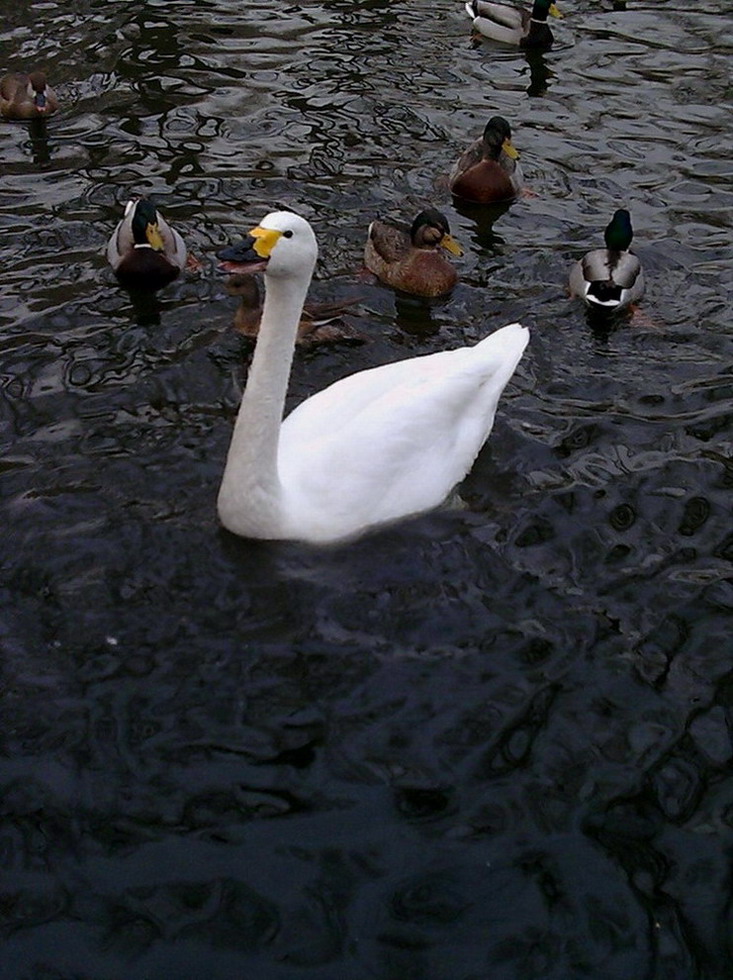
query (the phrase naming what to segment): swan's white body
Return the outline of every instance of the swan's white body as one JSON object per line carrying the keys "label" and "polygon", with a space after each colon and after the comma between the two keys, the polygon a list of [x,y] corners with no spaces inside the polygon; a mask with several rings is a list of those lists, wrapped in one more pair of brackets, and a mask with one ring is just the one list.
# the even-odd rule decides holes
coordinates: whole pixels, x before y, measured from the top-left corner
{"label": "swan's white body", "polygon": [[514,371],[528,342],[529,332],[518,323],[502,328],[475,346],[417,357],[353,374],[309,398],[281,421],[299,318],[317,256],[317,243],[308,222],[296,215],[280,211],[267,216],[255,233],[268,229],[286,233],[275,241],[266,269],[266,295],[259,337],[233,435],[218,500],[219,517],[226,528],[244,537],[299,540],[324,544],[347,539],[376,527],[439,506],[467,473],[491,430],[499,397]]}

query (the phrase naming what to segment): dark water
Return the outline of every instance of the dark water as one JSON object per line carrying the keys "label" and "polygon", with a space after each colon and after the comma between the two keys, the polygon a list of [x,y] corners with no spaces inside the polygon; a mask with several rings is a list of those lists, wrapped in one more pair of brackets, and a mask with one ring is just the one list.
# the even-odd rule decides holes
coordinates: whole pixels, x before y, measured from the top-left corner
{"label": "dark water", "polygon": [[[43,127],[2,124],[2,387],[3,647],[0,698],[0,973],[4,980],[368,980],[723,980],[733,975],[731,928],[733,649],[731,226],[730,3],[630,2],[625,12],[567,0],[553,52],[532,58],[472,40],[460,0],[241,2],[4,3],[4,66],[46,65],[64,108]],[[468,510],[430,515],[333,551],[238,541],[218,529],[213,506],[250,347],[229,329],[234,304],[214,271],[213,252],[279,204],[296,208],[314,223],[321,245],[315,297],[362,296],[364,344],[298,352],[291,389],[294,402],[351,370],[468,341],[518,317],[532,328],[531,346],[503,399],[492,438],[462,490]],[[428,201],[442,205],[466,251],[454,296],[426,308],[359,278],[364,229],[376,213],[411,216]],[[150,300],[133,300],[113,282],[102,248],[130,192],[151,192],[203,265]],[[649,287],[639,315],[608,328],[592,323],[564,292],[568,265],[597,241],[614,207],[630,206]],[[496,111],[511,119],[531,195],[489,215],[455,211],[440,184],[454,157]]]}

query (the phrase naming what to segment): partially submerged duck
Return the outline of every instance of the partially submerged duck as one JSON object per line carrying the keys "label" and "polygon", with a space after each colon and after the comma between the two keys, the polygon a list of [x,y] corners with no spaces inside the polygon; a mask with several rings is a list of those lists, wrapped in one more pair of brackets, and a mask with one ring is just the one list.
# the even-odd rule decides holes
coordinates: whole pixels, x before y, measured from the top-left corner
{"label": "partially submerged duck", "polygon": [[491,431],[499,398],[521,359],[530,335],[518,322],[502,328],[475,345],[397,361],[349,375],[303,401],[282,421],[298,325],[318,254],[317,242],[308,221],[288,211],[267,215],[249,234],[249,259],[252,271],[264,270],[266,291],[261,326],[227,457],[216,506],[223,526],[246,538],[299,540],[316,544],[332,544],[439,506],[468,472]]}
{"label": "partially submerged duck", "polygon": [[411,227],[375,220],[369,226],[365,248],[364,259],[366,267],[382,281],[392,287],[414,295],[429,297],[441,296],[449,292],[458,281],[458,274],[454,266],[439,250],[444,249],[457,256],[462,255],[462,249],[452,237],[446,217],[435,209],[430,208],[419,213],[414,220]]}
{"label": "partially submerged duck", "polygon": [[518,159],[519,155],[511,140],[511,129],[509,123],[502,116],[493,116],[486,125],[482,137],[471,145],[461,156],[453,168],[449,178],[450,190],[455,197],[474,203],[495,203],[513,199],[521,189],[523,178]]}
{"label": "partially submerged duck", "polygon": [[570,272],[569,285],[571,295],[581,298],[591,307],[612,312],[620,311],[640,299],[643,294],[645,286],[641,263],[637,256],[629,251],[633,235],[630,215],[627,209],[618,209],[604,232],[605,249],[591,250],[580,260],[574,264]]}
{"label": "partially submerged duck", "polygon": [[107,245],[107,257],[119,281],[129,288],[158,289],[176,278],[186,263],[187,253],[185,244],[179,233],[172,228],[148,198],[142,197],[127,202],[123,219],[119,222]]}
{"label": "partially submerged duck", "polygon": [[469,0],[464,7],[473,22],[474,29],[488,38],[508,44],[530,49],[543,49],[552,47],[554,37],[547,23],[548,14],[554,17],[563,17],[553,0],[535,0],[531,11],[485,0]]}
{"label": "partially submerged duck", "polygon": [[[306,302],[298,324],[296,343],[307,346],[344,340],[359,340],[360,336],[344,319],[345,314],[357,312],[348,309],[356,300],[339,302]],[[233,273],[227,281],[226,288],[229,294],[240,298],[234,317],[234,327],[245,336],[254,338],[259,334],[263,305],[258,283],[254,275]],[[223,264],[225,270],[232,271],[237,268],[236,257],[238,253],[235,246],[219,253],[230,257]]]}
{"label": "partially submerged duck", "polygon": [[54,91],[48,85],[44,71],[34,71],[29,74],[9,74],[0,79],[0,113],[4,118],[20,120],[39,118],[44,118],[54,113],[58,108],[58,100]]}

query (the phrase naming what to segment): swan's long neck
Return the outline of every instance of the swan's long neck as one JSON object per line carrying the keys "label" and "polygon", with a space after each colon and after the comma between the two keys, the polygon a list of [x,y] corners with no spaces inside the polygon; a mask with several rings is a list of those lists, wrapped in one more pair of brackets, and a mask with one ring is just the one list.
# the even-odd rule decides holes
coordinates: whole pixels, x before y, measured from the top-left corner
{"label": "swan's long neck", "polygon": [[219,514],[224,525],[236,533],[257,536],[276,536],[282,519],[280,509],[280,484],[277,464],[279,435],[297,331],[310,279],[310,274],[294,277],[266,277],[266,290],[259,334],[245,389],[234,428],[219,495]]}

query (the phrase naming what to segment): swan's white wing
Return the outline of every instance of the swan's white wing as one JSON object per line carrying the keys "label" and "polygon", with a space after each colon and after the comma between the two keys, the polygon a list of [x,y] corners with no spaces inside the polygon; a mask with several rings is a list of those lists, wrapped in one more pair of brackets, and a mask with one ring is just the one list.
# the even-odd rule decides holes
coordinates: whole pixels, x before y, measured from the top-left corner
{"label": "swan's white wing", "polygon": [[349,376],[302,403],[282,424],[278,456],[284,511],[303,537],[304,527],[310,540],[338,540],[370,527],[438,506],[466,474],[490,432],[498,400],[521,357],[528,340],[528,331],[516,323],[496,332],[476,346],[410,359]]}

